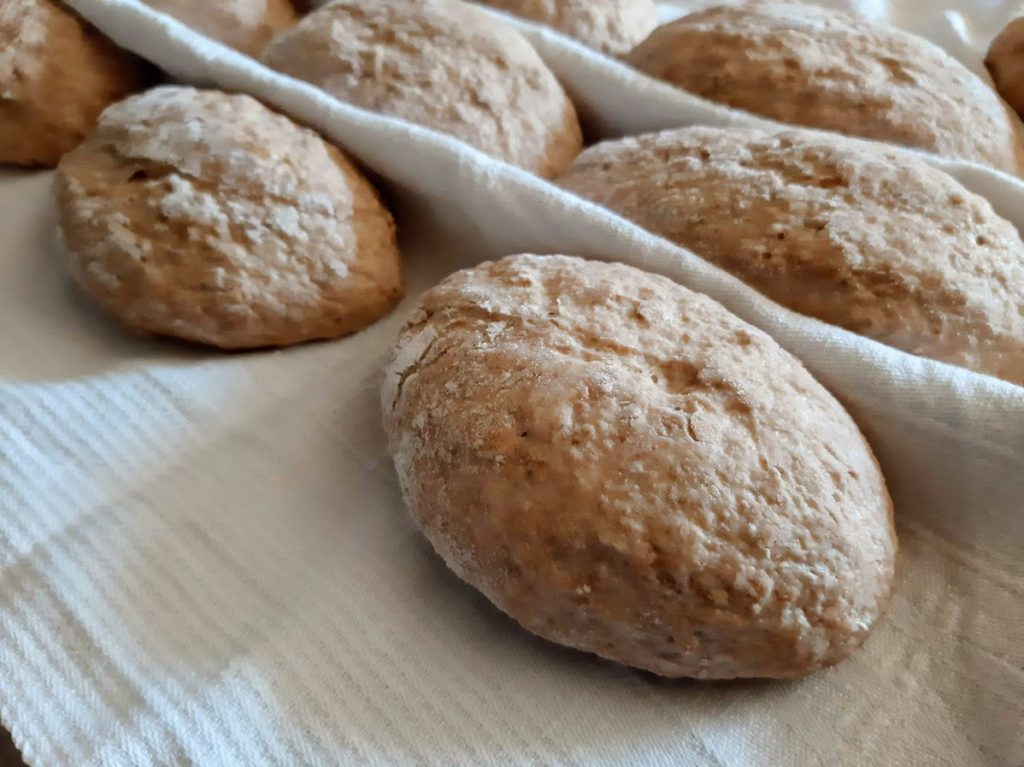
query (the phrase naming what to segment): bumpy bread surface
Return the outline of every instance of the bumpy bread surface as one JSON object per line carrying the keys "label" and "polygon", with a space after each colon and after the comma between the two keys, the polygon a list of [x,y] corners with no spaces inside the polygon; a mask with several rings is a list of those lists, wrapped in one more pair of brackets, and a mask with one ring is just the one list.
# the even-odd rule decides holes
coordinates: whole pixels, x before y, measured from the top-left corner
{"label": "bumpy bread surface", "polygon": [[562,171],[581,150],[581,135],[576,113],[565,92],[528,42],[515,30],[480,9],[458,0],[378,0],[372,4],[356,0],[338,0],[304,18],[297,26],[277,37],[266,50],[263,59],[272,68],[312,83],[339,98],[358,106],[402,118],[454,136],[490,155],[548,177]]}
{"label": "bumpy bread surface", "polygon": [[1009,24],[993,41],[986,58],[986,64],[1002,97],[1014,108],[1019,115],[1024,116],[1024,18],[1019,18]]}
{"label": "bumpy bread surface", "polygon": [[642,71],[705,98],[790,124],[808,126],[928,150],[940,155],[976,162],[1017,174],[1024,168],[1024,142],[1020,120],[987,83],[932,43],[897,29],[878,26],[833,10],[782,2],[763,2],[739,8],[720,6],[686,16],[658,29],[629,55],[628,61]]}
{"label": "bumpy bread surface", "polygon": [[52,0],[0,0],[0,162],[28,166],[54,166],[63,154],[77,145],[92,128],[98,116],[108,105],[143,87],[150,71],[141,60],[120,49],[59,2]]}
{"label": "bumpy bread surface", "polygon": [[274,35],[294,24],[299,16],[290,0],[143,0],[149,5],[176,18],[206,35],[251,56],[258,56]]}
{"label": "bumpy bread surface", "polygon": [[394,224],[369,183],[334,146],[249,97],[168,85],[134,97],[105,110],[92,137],[61,160],[56,177],[60,224],[72,273],[90,296],[128,327],[144,332],[173,336],[230,349],[290,344],[351,333],[378,319],[395,305],[401,292]]}
{"label": "bumpy bread surface", "polygon": [[996,215],[988,202],[906,150],[844,137],[798,130],[774,134],[740,129],[685,128],[607,142],[587,149],[558,183],[685,247],[732,272],[780,304],[904,350],[1024,384],[1024,243],[1013,225]]}
{"label": "bumpy bread surface", "polygon": [[515,256],[457,273],[427,293],[401,335],[381,391],[384,421],[404,499],[423,532],[452,569],[530,631],[560,643],[672,678],[789,677],[836,663],[861,644],[889,601],[896,548],[890,501],[874,456],[850,417],[798,362],[767,336],[707,298],[634,268],[567,257]]}
{"label": "bumpy bread surface", "polygon": [[624,55],[647,36],[657,26],[657,10],[653,0],[479,0],[484,4],[548,25],[570,36],[578,39],[591,47],[613,55]]}

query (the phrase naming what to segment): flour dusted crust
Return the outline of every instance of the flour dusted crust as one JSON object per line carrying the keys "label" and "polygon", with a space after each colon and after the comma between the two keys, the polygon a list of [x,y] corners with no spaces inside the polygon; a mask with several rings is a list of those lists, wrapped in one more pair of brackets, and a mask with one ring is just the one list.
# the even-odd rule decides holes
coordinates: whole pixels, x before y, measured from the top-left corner
{"label": "flour dusted crust", "polygon": [[129,99],[104,111],[90,139],[62,159],[55,178],[61,228],[72,272],[88,294],[106,311],[134,330],[177,337],[230,349],[289,344],[353,333],[391,310],[401,293],[394,225],[370,184],[334,146],[247,96],[168,85]]}
{"label": "flour dusted crust", "polygon": [[986,58],[986,64],[1002,97],[1016,110],[1018,114],[1024,116],[1024,18],[1019,18],[1009,24],[994,40]]}
{"label": "flour dusted crust", "polygon": [[426,293],[399,339],[381,391],[385,426],[404,498],[423,532],[452,569],[532,633],[671,678],[790,677],[838,662],[861,644],[889,602],[896,548],[889,497],[874,456],[850,417],[798,362],[771,339],[709,299],[634,268],[565,257],[515,256],[457,273]]}
{"label": "flour dusted crust", "polygon": [[294,24],[299,16],[291,0],[144,0],[150,7],[168,14],[208,36],[251,56],[258,56],[273,36]]}
{"label": "flour dusted crust", "polygon": [[264,61],[273,68],[312,83],[343,100],[448,133],[493,156],[545,176],[552,176],[567,166],[581,149],[580,129],[573,106],[555,78],[529,44],[518,32],[477,8],[457,0],[378,0],[370,4],[359,0],[339,0],[305,17],[297,26],[277,37],[264,53]]}
{"label": "flour dusted crust", "polygon": [[657,26],[657,11],[653,0],[480,0],[483,4],[548,25],[594,48],[613,55],[626,54]]}
{"label": "flour dusted crust", "polygon": [[906,150],[824,133],[786,131],[775,134],[740,129],[686,128],[607,142],[587,149],[557,183],[608,208],[724,267],[783,305],[910,352],[1024,384],[1024,243],[1013,225],[997,216],[988,202]]}
{"label": "flour dusted crust", "polygon": [[686,16],[660,28],[630,54],[627,60],[640,70],[707,99],[788,123],[825,129],[926,150],[948,157],[977,162],[1017,174],[1024,166],[1021,121],[983,80],[932,43],[897,29],[881,27],[833,10],[783,2],[762,2],[739,7],[718,6]]}
{"label": "flour dusted crust", "polygon": [[143,86],[149,71],[141,60],[118,48],[62,4],[53,0],[0,0],[0,163],[28,166],[54,166],[64,152],[76,146],[93,126],[97,117],[106,106]]}

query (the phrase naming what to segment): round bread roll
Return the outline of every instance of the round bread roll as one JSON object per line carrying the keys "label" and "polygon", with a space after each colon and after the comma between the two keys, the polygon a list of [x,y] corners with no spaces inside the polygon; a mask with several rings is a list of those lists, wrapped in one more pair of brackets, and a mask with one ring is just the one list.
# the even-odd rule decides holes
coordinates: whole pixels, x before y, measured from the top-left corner
{"label": "round bread roll", "polygon": [[357,0],[338,0],[304,18],[297,26],[275,38],[262,58],[270,67],[317,85],[338,98],[364,108],[399,117],[456,137],[493,156],[550,178],[563,170],[581,150],[581,133],[574,108],[562,88],[527,41],[518,32],[475,7],[457,0],[379,0],[370,4]]}
{"label": "round bread roll", "polygon": [[780,304],[904,350],[1024,384],[1024,243],[1013,225],[996,215],[988,202],[906,150],[838,136],[794,130],[775,134],[743,129],[686,128],[607,142],[587,149],[558,183],[689,249],[733,273]]}
{"label": "round bread roll", "polygon": [[1014,108],[1019,115],[1024,116],[1024,18],[1019,18],[1009,24],[994,40],[986,58],[986,64],[1002,97]]}
{"label": "round bread roll", "polygon": [[452,570],[529,630],[548,639],[668,677],[792,677],[839,662],[861,644],[890,601],[896,548],[890,499],[873,454],[850,417],[795,359],[768,337],[705,297],[631,267],[566,257],[515,256],[458,273],[428,292],[401,335],[381,392],[385,426],[404,499],[420,528]]}
{"label": "round bread roll", "polygon": [[333,145],[248,97],[168,85],[129,99],[104,111],[92,136],[61,160],[56,177],[60,224],[72,273],[85,290],[104,310],[133,330],[190,340],[228,349],[284,345],[350,334],[375,321],[395,305],[401,292],[394,224],[369,183]]}
{"label": "round bread roll", "polygon": [[629,55],[628,61],[642,71],[705,98],[786,123],[815,127],[931,151],[940,155],[981,163],[1016,174],[1024,167],[1024,137],[1019,119],[984,81],[931,42],[902,31],[876,25],[833,10],[783,2],[763,2],[739,7],[719,6],[689,15],[658,29]]}
{"label": "round bread roll", "polygon": [[257,57],[274,35],[294,24],[299,16],[290,0],[180,0],[143,0],[155,9],[168,14],[208,36],[251,56]]}
{"label": "round bread roll", "polygon": [[0,0],[0,163],[28,166],[54,166],[63,154],[77,145],[92,128],[99,114],[110,104],[143,87],[151,70],[139,59],[118,48],[61,3],[50,0]]}
{"label": "round bread roll", "polygon": [[647,36],[657,26],[657,11],[653,0],[479,0],[484,4],[552,27],[594,48],[613,55],[624,55]]}

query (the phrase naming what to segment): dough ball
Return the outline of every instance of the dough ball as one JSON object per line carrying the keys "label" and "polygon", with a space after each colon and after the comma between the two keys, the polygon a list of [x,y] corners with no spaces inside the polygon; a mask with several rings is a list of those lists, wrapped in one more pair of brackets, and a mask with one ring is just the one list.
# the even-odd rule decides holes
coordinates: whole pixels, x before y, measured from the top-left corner
{"label": "dough ball", "polygon": [[986,64],[1002,97],[1015,109],[1018,114],[1024,116],[1024,18],[1019,18],[1009,24],[1000,35],[996,37],[989,50],[986,60]]}
{"label": "dough ball", "polygon": [[141,88],[149,78],[150,70],[141,60],[119,48],[61,3],[50,0],[0,0],[0,163],[28,166],[54,166],[63,154],[77,145],[92,128],[98,116],[108,105]]}
{"label": "dough ball", "polygon": [[71,271],[85,290],[103,309],[133,330],[176,337],[229,349],[284,345],[354,333],[388,312],[401,296],[399,265],[393,221],[369,183],[336,147],[249,97],[168,85],[134,97],[105,110],[92,137],[62,159],[55,178],[61,225]]}
{"label": "dough ball", "polygon": [[339,0],[305,17],[297,26],[277,37],[262,57],[270,67],[316,85],[345,102],[407,120],[452,135],[497,158],[549,177],[563,170],[581,150],[581,132],[573,105],[533,48],[518,32],[477,8],[459,0]]}
{"label": "dough ball", "polygon": [[624,55],[647,36],[657,26],[657,10],[653,0],[479,0],[484,4],[552,27],[594,48],[612,55]]}
{"label": "dough ball", "polygon": [[976,162],[1018,175],[1024,167],[1024,130],[1019,119],[985,81],[935,45],[922,38],[829,9],[784,2],[762,2],[739,7],[719,6],[683,17],[658,29],[629,55],[628,61],[640,70],[704,98],[786,123],[819,128],[930,151],[941,156]]}
{"label": "dough ball", "polygon": [[1014,226],[996,214],[988,202],[907,150],[825,133],[787,131],[774,135],[755,130],[700,128],[674,130],[611,141],[587,149],[558,183],[727,269],[782,305],[904,350],[1024,384],[1024,243]]}
{"label": "dough ball", "polygon": [[727,312],[722,306],[675,283],[633,268],[566,257],[515,256],[457,273],[427,293],[400,336],[382,391],[385,427],[404,499],[419,527],[451,568],[532,633],[670,678],[792,677],[839,662],[861,644],[890,601],[896,546],[890,499],[874,455],[848,414],[804,368],[769,337]]}
{"label": "dough ball", "polygon": [[291,26],[296,22],[298,15],[290,0],[143,0],[155,9],[168,14],[208,36],[251,56],[257,57],[275,34]]}

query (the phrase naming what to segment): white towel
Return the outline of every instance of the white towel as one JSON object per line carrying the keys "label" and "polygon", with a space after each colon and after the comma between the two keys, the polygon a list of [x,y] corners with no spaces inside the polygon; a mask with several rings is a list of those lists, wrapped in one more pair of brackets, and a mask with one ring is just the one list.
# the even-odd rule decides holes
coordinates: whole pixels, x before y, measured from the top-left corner
{"label": "white towel", "polygon": [[[698,258],[546,183],[436,133],[349,107],[208,41],[132,0],[70,0],[71,5],[120,43],[191,82],[247,91],[315,126],[380,174],[397,194],[410,297],[397,313],[350,339],[278,352],[223,356],[128,337],[88,307],[64,278],[53,249],[48,174],[8,173],[0,178],[0,649],[0,717],[32,765],[311,764],[1008,765],[1024,764],[1024,388],[905,354],[783,310]],[[531,638],[448,572],[406,519],[383,444],[377,404],[380,366],[415,295],[455,268],[521,250],[616,259],[656,271],[709,294],[776,337],[847,404],[876,448],[896,502],[901,545],[899,583],[892,609],[862,651],[837,668],[792,683],[668,683]],[[750,119],[696,101],[535,26],[528,31],[550,63],[611,134],[679,122]],[[1022,182],[982,168],[937,160],[1024,227]],[[979,29],[997,16],[997,3],[960,0],[959,12]],[[952,25],[963,56],[977,56],[971,25]],[[893,5],[857,4],[905,19]]]}

